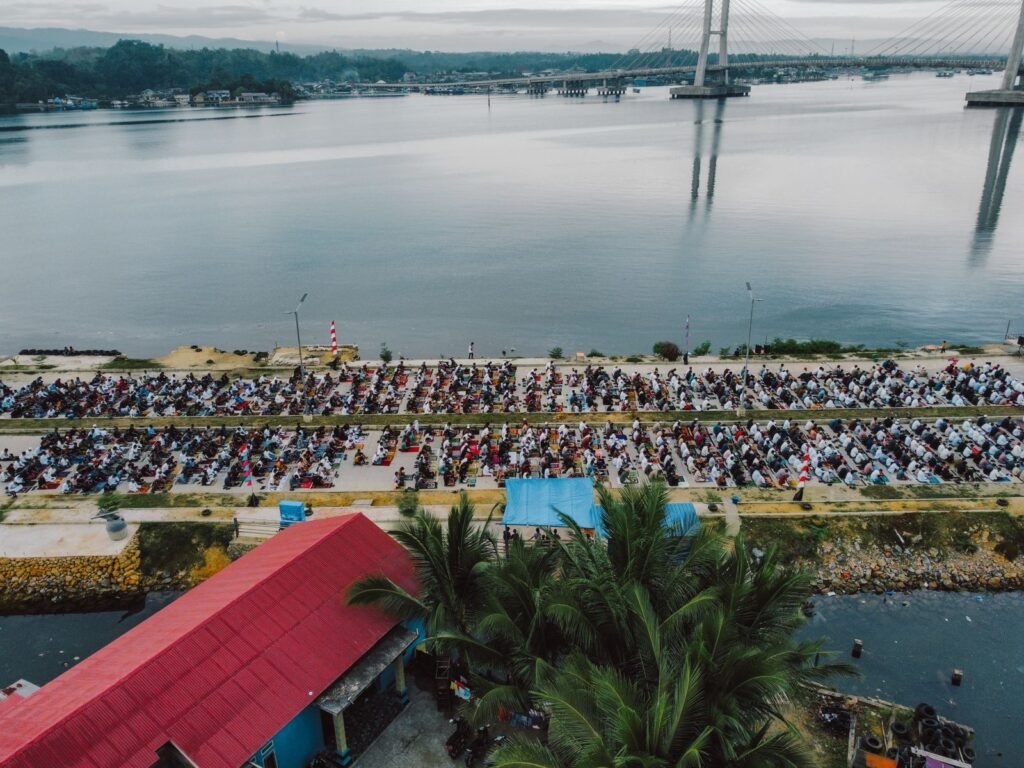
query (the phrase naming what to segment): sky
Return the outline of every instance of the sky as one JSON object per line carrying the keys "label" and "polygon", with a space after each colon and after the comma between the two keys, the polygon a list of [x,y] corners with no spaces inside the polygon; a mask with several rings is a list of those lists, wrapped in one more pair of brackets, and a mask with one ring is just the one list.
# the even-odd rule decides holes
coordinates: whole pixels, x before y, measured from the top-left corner
{"label": "sky", "polygon": [[[93,0],[0,0],[0,24],[17,27],[62,27],[124,33],[154,33],[266,40],[344,48],[402,48],[455,51],[504,50],[582,51],[624,51],[633,47],[647,48],[655,41],[668,38],[667,27],[650,34],[678,5],[639,0],[348,0]],[[751,38],[770,28],[780,37],[867,41],[891,38],[917,19],[922,19],[941,5],[941,0],[732,0],[733,15],[750,19],[745,34]],[[703,0],[686,0],[693,11],[673,25],[676,47],[684,47],[690,26]],[[798,33],[768,24],[763,8],[784,18]]]}

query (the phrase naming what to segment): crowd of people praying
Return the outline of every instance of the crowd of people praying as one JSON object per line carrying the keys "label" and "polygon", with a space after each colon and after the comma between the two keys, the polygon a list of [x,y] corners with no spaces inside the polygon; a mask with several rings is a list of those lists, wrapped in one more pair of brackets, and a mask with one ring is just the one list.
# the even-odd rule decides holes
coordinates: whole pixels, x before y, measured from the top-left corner
{"label": "crowd of people praying", "polygon": [[37,490],[63,494],[106,492],[159,493],[192,488],[291,491],[337,487],[370,467],[393,467],[395,488],[473,487],[480,483],[499,488],[510,478],[590,477],[616,487],[661,478],[671,486],[793,488],[805,466],[811,482],[858,486],[894,483],[1020,482],[1024,468],[1024,419],[1011,417],[831,419],[820,423],[809,414],[798,417],[780,414],[780,418],[732,423],[683,422],[644,424],[636,416],[632,422],[534,424],[511,420],[482,425],[421,425],[418,419],[406,425],[369,430],[356,425],[328,427],[103,427],[54,429],[20,452],[0,451],[0,480],[9,496]]}
{"label": "crowd of people praying", "polygon": [[743,371],[685,368],[627,369],[597,365],[567,369],[553,363],[521,373],[512,362],[450,361],[410,368],[402,360],[395,365],[342,365],[336,370],[295,372],[289,377],[263,375],[253,378],[156,372],[133,376],[97,373],[90,378],[42,379],[16,385],[0,381],[0,417],[23,419],[91,419],[107,417],[175,417],[396,414],[667,412],[672,411],[731,411],[741,406],[759,410],[804,410],[949,406],[1024,406],[1024,383],[998,363],[961,364],[953,359],[940,371],[929,372],[920,366],[905,368],[892,359],[872,365],[791,367],[786,363]]}

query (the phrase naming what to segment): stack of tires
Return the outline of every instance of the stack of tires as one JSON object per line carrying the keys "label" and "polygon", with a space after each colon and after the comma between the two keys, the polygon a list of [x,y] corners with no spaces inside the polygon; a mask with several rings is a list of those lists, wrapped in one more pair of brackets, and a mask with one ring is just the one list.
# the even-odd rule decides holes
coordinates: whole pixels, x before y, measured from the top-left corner
{"label": "stack of tires", "polygon": [[976,752],[967,744],[972,734],[963,727],[949,722],[943,723],[938,719],[935,709],[928,704],[922,703],[916,707],[913,724],[913,733],[917,742],[925,749],[937,755],[958,759],[973,765]]}

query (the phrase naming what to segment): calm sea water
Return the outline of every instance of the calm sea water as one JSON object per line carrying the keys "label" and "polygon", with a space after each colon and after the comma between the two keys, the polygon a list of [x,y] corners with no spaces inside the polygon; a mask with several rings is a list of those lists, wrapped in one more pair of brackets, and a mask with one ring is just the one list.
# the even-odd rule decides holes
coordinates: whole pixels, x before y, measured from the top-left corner
{"label": "calm sea water", "polygon": [[38,685],[45,684],[171,603],[181,593],[173,592],[159,593],[154,591],[146,596],[144,602],[130,609],[56,614],[0,615],[0,687],[20,679],[26,679]]}
{"label": "calm sea water", "polygon": [[159,354],[178,344],[207,343],[227,348],[267,349],[295,338],[288,311],[305,291],[304,342],[327,343],[329,322],[336,319],[340,338],[374,354],[382,341],[406,356],[458,355],[473,339],[481,356],[513,348],[520,354],[598,349],[609,354],[647,351],[656,339],[681,339],[684,317],[691,314],[692,340],[732,346],[746,339],[748,279],[758,293],[754,336],[817,336],[871,344],[990,341],[1001,336],[1009,319],[1024,332],[1023,209],[1024,169],[998,165],[1018,141],[1019,126],[997,111],[964,109],[964,91],[994,86],[997,77],[939,79],[924,72],[875,83],[846,79],[824,83],[755,87],[752,97],[723,104],[670,101],[663,87],[607,103],[593,95],[585,99],[506,97],[409,97],[306,103],[274,112],[180,112],[27,115],[0,120],[0,352],[31,346],[117,347],[133,355]]}
{"label": "calm sea water", "polygon": [[[845,692],[889,700],[913,707],[922,702],[932,704],[940,715],[976,728],[977,768],[1018,768],[1024,759],[1024,660],[1020,640],[1024,627],[1024,595],[1017,593],[981,595],[919,592],[889,597],[870,595],[815,598],[816,614],[800,634],[806,638],[827,637],[839,660],[849,660],[864,674],[861,679],[837,681],[836,686]],[[849,657],[854,637],[864,641],[864,653],[858,661]],[[951,685],[951,672],[955,667],[965,671],[962,686]]]}

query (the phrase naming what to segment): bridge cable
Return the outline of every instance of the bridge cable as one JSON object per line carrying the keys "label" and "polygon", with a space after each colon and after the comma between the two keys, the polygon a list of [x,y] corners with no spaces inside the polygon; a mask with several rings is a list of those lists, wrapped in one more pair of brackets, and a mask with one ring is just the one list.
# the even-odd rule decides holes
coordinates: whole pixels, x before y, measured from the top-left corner
{"label": "bridge cable", "polygon": [[[777,23],[771,16],[760,12],[743,13],[750,5],[749,0],[733,0],[741,11],[737,18],[738,24],[742,32],[737,41],[746,42],[750,44],[752,54],[758,56],[780,55],[787,57],[806,57],[807,55],[786,27]],[[751,38],[746,39],[748,32]],[[764,43],[759,47],[758,42]]]}
{"label": "bridge cable", "polygon": [[762,53],[771,54],[777,50],[784,55],[805,58],[814,55],[814,49],[820,47],[800,32],[765,9],[754,0],[735,0],[741,10],[751,9],[749,14],[740,14],[741,26],[757,35],[762,35],[767,45]]}
{"label": "bridge cable", "polygon": [[965,3],[961,0],[954,0],[937,9],[924,18],[916,21],[899,32],[896,36],[880,43],[866,53],[866,57],[878,56],[882,57],[898,55],[903,56],[913,55],[935,42],[936,38],[943,39],[954,31],[964,18],[983,5],[990,5],[989,0],[985,0],[979,5],[969,1]]}
{"label": "bridge cable", "polygon": [[927,57],[936,55],[947,43],[950,38],[954,38],[964,27],[965,22],[979,19],[975,11],[988,4],[988,0],[968,0],[952,13],[941,25],[930,30],[926,36],[921,32],[922,37],[916,41],[907,41],[914,44],[908,49],[899,51],[899,55],[905,57]]}

